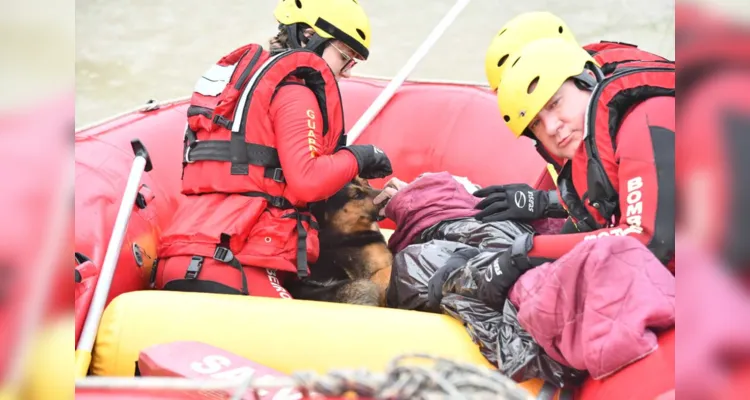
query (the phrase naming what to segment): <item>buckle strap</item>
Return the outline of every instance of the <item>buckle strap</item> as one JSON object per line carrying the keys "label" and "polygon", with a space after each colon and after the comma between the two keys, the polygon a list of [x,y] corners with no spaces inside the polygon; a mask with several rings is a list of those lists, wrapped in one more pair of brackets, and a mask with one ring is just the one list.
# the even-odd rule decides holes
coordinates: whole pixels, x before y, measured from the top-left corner
{"label": "buckle strap", "polygon": [[243,267],[239,261],[235,257],[232,251],[230,250],[229,245],[230,236],[226,234],[222,233],[220,238],[220,242],[216,247],[214,252],[213,259],[227,264],[240,271],[242,282],[242,287],[241,292],[245,295],[249,295],[248,285],[246,275]]}
{"label": "buckle strap", "polygon": [[[231,150],[231,142],[218,140],[196,140],[186,146],[184,157],[184,162],[189,164],[198,161],[231,161],[232,157]],[[248,164],[259,166],[275,168],[280,168],[281,166],[277,150],[271,147],[252,143],[244,143],[245,150],[245,154],[248,158]]]}
{"label": "buckle strap", "polygon": [[204,257],[200,256],[193,256],[188,266],[184,279],[192,280],[197,278],[203,265]]}
{"label": "buckle strap", "polygon": [[315,230],[320,230],[319,224],[314,220],[311,215],[307,214],[303,214],[299,211],[295,211],[295,212],[283,215],[282,218],[297,218],[303,221],[307,222],[310,227]]}
{"label": "buckle strap", "polygon": [[253,191],[249,192],[237,193],[249,197],[260,197],[266,199],[271,206],[281,209],[295,209],[295,206],[287,199],[283,197],[279,196],[272,196],[266,193]]}
{"label": "buckle strap", "polygon": [[187,116],[188,118],[199,115],[206,117],[204,118],[212,119],[214,110],[209,108],[194,105],[190,105],[187,110]]}
{"label": "buckle strap", "polygon": [[291,213],[283,215],[282,218],[295,218],[297,222],[296,227],[298,236],[297,241],[297,274],[300,279],[308,276],[307,263],[307,245],[306,241],[308,236],[308,233],[301,222],[306,221],[312,229],[319,230],[319,225],[312,219],[311,215],[305,214],[295,209],[295,211]]}
{"label": "buckle strap", "polygon": [[273,168],[267,167],[264,172],[264,177],[275,181],[281,183],[286,183],[283,172],[281,168]]}
{"label": "buckle strap", "polygon": [[306,244],[307,236],[307,232],[302,224],[301,212],[296,212],[297,226],[298,239],[297,240],[297,276],[300,278],[304,278],[308,276],[307,263],[307,248]]}
{"label": "buckle strap", "polygon": [[231,130],[232,128],[233,121],[226,118],[220,115],[214,115],[212,119],[213,123],[225,128],[226,129]]}
{"label": "buckle strap", "polygon": [[[222,233],[220,239],[220,243],[216,246],[212,259],[225,263],[240,271],[242,282],[242,286],[241,293],[245,295],[249,295],[247,279],[243,268],[240,262],[235,258],[233,253],[229,248],[229,244],[230,236]],[[186,280],[192,280],[197,279],[203,266],[205,257],[196,255],[192,257],[187,269],[184,278]]]}

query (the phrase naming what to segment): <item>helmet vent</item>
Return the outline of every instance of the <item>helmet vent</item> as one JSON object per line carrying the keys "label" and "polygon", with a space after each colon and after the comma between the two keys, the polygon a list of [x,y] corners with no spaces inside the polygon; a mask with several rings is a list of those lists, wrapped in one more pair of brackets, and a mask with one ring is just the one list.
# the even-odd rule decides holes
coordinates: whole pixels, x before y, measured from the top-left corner
{"label": "helmet vent", "polygon": [[295,0],[295,5],[296,5],[298,9],[301,9],[302,8],[302,4],[300,0]]}
{"label": "helmet vent", "polygon": [[538,76],[531,81],[527,89],[527,94],[532,94],[538,85],[538,84],[540,77]]}
{"label": "helmet vent", "polygon": [[507,54],[502,57],[502,59],[501,57],[497,64],[498,67],[501,67],[505,62],[509,56],[509,54]]}
{"label": "helmet vent", "polygon": [[513,63],[511,66],[512,67],[514,67],[518,61],[519,61],[521,57],[518,57]]}
{"label": "helmet vent", "polygon": [[505,115],[503,118],[505,122],[509,122],[510,120],[510,119],[509,115]]}
{"label": "helmet vent", "polygon": [[504,29],[497,35],[499,36],[506,32],[508,30],[506,29],[508,28]]}
{"label": "helmet vent", "polygon": [[366,36],[364,32],[361,29],[357,28],[356,31],[361,38],[362,40],[366,40]]}
{"label": "helmet vent", "polygon": [[560,26],[558,27],[558,31],[561,35],[562,34],[564,30],[562,26]]}

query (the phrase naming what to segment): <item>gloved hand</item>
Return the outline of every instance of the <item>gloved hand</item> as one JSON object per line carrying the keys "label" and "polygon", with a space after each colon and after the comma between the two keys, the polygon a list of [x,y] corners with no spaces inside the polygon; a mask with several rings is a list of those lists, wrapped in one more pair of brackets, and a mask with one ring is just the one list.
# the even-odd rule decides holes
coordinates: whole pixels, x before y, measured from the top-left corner
{"label": "gloved hand", "polygon": [[[533,234],[525,234],[518,237],[510,248],[496,254],[483,274],[471,266],[473,277],[477,285],[477,299],[496,310],[502,312],[509,291],[521,275],[528,270],[540,264],[531,261],[527,255],[533,244]],[[479,250],[473,248],[455,253],[431,278],[428,285],[428,306],[431,310],[434,306],[438,308],[442,297],[442,287],[452,272],[466,265],[469,260],[479,254]]]}
{"label": "gloved hand", "polygon": [[555,218],[564,218],[568,216],[559,199],[557,192],[536,190],[525,184],[508,184],[491,186],[475,191],[473,196],[485,198],[477,204],[475,208],[481,210],[474,218],[483,222],[491,222],[508,220],[523,221],[528,222],[546,217]]}
{"label": "gloved hand", "polygon": [[349,145],[351,146],[342,147],[341,150],[346,150],[352,153],[357,160],[359,171],[358,175],[364,179],[375,179],[387,177],[392,174],[392,167],[389,159],[385,153],[379,148],[373,145]]}
{"label": "gloved hand", "polygon": [[453,271],[465,266],[469,260],[479,254],[480,250],[473,247],[464,248],[453,253],[443,266],[435,272],[428,282],[428,287],[427,310],[436,313],[440,313],[440,303],[442,299],[442,289],[443,285]]}
{"label": "gloved hand", "polygon": [[478,287],[477,294],[477,298],[485,304],[497,311],[502,312],[507,296],[513,286],[523,273],[540,264],[534,263],[529,259],[528,254],[532,247],[533,243],[533,235],[527,233],[516,238],[511,247],[498,254],[492,261],[482,275],[476,270],[474,277]]}

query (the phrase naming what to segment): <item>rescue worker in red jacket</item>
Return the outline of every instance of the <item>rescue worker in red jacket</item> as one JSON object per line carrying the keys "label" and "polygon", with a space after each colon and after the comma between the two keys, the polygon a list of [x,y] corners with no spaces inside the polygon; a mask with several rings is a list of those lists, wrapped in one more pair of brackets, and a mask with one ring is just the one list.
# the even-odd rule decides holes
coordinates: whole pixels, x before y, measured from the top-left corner
{"label": "rescue worker in red jacket", "polygon": [[[534,11],[520,14],[513,18],[504,25],[493,38],[487,50],[485,57],[485,72],[491,90],[496,92],[500,83],[502,74],[509,64],[507,60],[514,53],[520,50],[525,45],[537,39],[558,37],[579,45],[569,26],[559,17],[547,11]],[[601,67],[602,73],[606,76],[611,74],[617,66],[625,62],[639,61],[669,61],[665,58],[643,50],[634,45],[620,42],[602,41],[582,46]],[[550,184],[555,181],[562,167],[563,160],[547,151],[539,142],[535,140],[537,150],[548,164],[551,180]],[[564,218],[568,217],[567,212],[560,207],[550,209],[546,217],[559,218]],[[578,231],[568,218],[562,232],[566,233]],[[549,194],[555,196],[554,191]]]}
{"label": "rescue worker in red jacket", "polygon": [[389,158],[374,145],[345,145],[343,112],[337,78],[348,77],[356,61],[368,59],[371,36],[370,22],[361,6],[352,0],[319,0],[289,1],[280,0],[274,14],[280,24],[279,32],[271,41],[269,51],[256,44],[245,45],[223,57],[198,80],[187,113],[188,121],[183,152],[182,198],[171,225],[162,233],[154,286],[169,290],[194,291],[291,298],[283,286],[284,277],[307,276],[309,262],[316,262],[319,250],[317,224],[306,209],[308,204],[331,196],[357,175],[366,179],[381,178],[392,174]]}
{"label": "rescue worker in red jacket", "polygon": [[[525,221],[541,218],[563,205],[581,233],[523,236],[499,261],[487,282],[479,282],[478,292],[482,300],[501,311],[507,293],[520,275],[533,266],[562,257],[582,241],[613,235],[628,235],[639,239],[666,265],[672,266],[674,259],[674,185],[675,77],[674,64],[659,61],[622,63],[606,78],[593,58],[579,46],[560,38],[547,38],[533,41],[511,56],[498,88],[499,108],[508,127],[517,137],[526,136],[539,141],[544,150],[565,161],[557,181],[558,193],[554,196],[522,184],[491,186],[473,193],[485,199],[476,206],[482,210],[476,217],[483,221],[514,220]],[[447,274],[443,270],[435,279],[442,279]]]}

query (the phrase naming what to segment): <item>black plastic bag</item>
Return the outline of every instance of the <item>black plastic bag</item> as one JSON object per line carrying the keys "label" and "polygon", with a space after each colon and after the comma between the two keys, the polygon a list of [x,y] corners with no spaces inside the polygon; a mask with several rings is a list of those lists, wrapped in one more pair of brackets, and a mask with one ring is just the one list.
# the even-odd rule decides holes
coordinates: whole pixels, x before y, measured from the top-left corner
{"label": "black plastic bag", "polygon": [[395,255],[391,272],[390,284],[387,289],[386,297],[387,307],[421,311],[429,311],[427,305],[428,283],[433,274],[448,260],[455,251],[470,247],[461,243],[438,240],[421,244],[411,245]]}
{"label": "black plastic bag", "polygon": [[580,385],[588,374],[586,371],[581,371],[561,364],[548,356],[540,346],[536,343],[531,335],[521,327],[518,321],[516,307],[507,299],[503,311],[499,337],[500,359],[500,369],[514,380],[519,382],[538,377],[559,387]]}
{"label": "black plastic bag", "polygon": [[508,221],[488,222],[483,223],[472,217],[444,221],[424,230],[419,237],[419,242],[422,243],[432,240],[443,240],[462,243],[481,249],[503,250],[511,246],[515,238],[525,233],[535,233],[531,225],[521,223]]}
{"label": "black plastic bag", "polygon": [[477,286],[473,273],[476,269],[481,275],[501,253],[496,251],[485,251],[468,261],[466,266],[453,272],[446,281],[443,287],[444,296],[441,303],[442,310],[465,324],[471,337],[480,347],[482,354],[505,374],[518,382],[534,378],[540,378],[559,387],[580,385],[588,373],[562,365],[547,355],[528,332],[521,327],[517,318],[517,310],[510,301],[506,300],[502,314],[487,306],[476,298]]}
{"label": "black plastic bag", "polygon": [[497,366],[506,374],[518,382],[537,377],[561,387],[578,381],[586,374],[561,365],[546,355],[533,339],[518,323],[515,308],[507,301],[503,314],[487,306],[476,298],[477,286],[471,272],[475,269],[483,273],[501,251],[509,247],[518,235],[531,231],[529,226],[512,222],[482,223],[471,218],[443,222],[423,232],[422,237],[426,242],[409,246],[395,255],[390,284],[387,293],[387,302],[389,307],[430,312],[427,306],[428,283],[433,274],[448,261],[454,253],[473,246],[486,249],[468,261],[467,265],[454,271],[444,283],[441,311],[462,322],[485,358]]}

